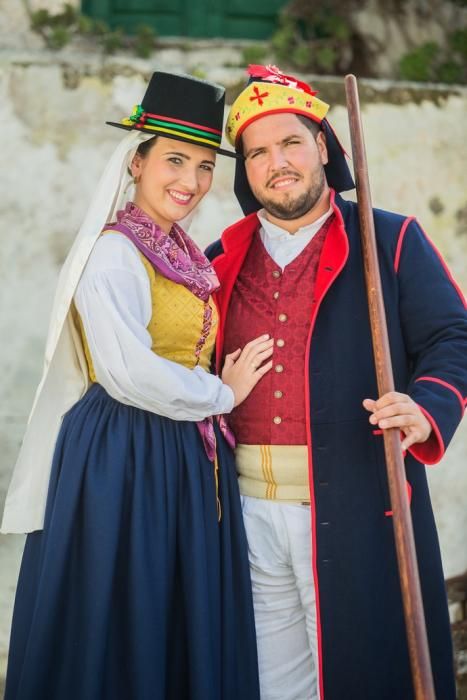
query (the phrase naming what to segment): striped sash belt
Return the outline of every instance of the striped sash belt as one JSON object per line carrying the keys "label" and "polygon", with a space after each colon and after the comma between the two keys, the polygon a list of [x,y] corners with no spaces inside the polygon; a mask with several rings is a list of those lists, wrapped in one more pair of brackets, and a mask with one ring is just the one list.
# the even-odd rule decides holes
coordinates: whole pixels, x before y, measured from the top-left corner
{"label": "striped sash belt", "polygon": [[306,445],[253,445],[239,444],[236,448],[236,459],[240,491],[242,495],[265,499],[306,503],[310,501],[308,469],[308,451]]}

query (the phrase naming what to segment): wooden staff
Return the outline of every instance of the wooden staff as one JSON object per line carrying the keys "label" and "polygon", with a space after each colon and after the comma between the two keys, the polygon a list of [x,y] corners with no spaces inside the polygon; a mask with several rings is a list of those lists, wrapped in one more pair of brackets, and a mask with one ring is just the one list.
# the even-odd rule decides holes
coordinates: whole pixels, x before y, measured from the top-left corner
{"label": "wooden staff", "polygon": [[[396,547],[412,676],[416,700],[435,700],[435,696],[427,638],[411,516],[407,495],[405,470],[400,443],[400,428],[392,428],[383,430],[384,445]],[[377,253],[372,206],[356,78],[352,75],[346,75],[345,82],[361,234],[362,248],[371,330],[379,396],[394,391],[394,385],[384,304]]]}

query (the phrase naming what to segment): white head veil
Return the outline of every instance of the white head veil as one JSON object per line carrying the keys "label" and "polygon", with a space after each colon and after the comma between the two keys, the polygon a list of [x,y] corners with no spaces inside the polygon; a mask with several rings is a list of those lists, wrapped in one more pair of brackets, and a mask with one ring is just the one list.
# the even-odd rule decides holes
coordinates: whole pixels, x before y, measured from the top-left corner
{"label": "white head veil", "polygon": [[45,509],[52,458],[63,414],[83,395],[88,383],[87,371],[83,371],[86,362],[82,346],[70,310],[75,290],[92,249],[105,224],[115,219],[116,213],[132,195],[131,180],[128,168],[139,144],[151,138],[152,134],[130,131],[119,144],[110,159],[98,184],[92,201],[60,274],[54,301],[46,346],[44,372],[35,396],[26,431],[7,495],[2,526],[2,532],[29,532],[43,528]]}
{"label": "white head veil", "polygon": [[128,169],[139,145],[143,142],[152,139],[155,135],[134,130],[129,132],[118,145],[108,162],[97,186],[93,198],[69,253],[61,270],[53,305],[45,352],[45,363],[46,367],[51,360],[66,318],[77,285],[85,265],[95,243],[106,223],[115,221],[117,211],[123,208],[133,195],[133,187]]}
{"label": "white head veil", "polygon": [[118,145],[105,168],[85,217],[60,273],[53,305],[45,352],[45,360],[43,374],[35,396],[26,431],[7,495],[2,526],[2,532],[29,532],[43,528],[52,460],[63,416],[84,394],[89,384],[89,378],[81,335],[75,321],[72,302],[79,281],[93,247],[106,224],[116,220],[116,213],[135,195],[128,170],[139,144],[156,136],[152,133],[130,130]]}

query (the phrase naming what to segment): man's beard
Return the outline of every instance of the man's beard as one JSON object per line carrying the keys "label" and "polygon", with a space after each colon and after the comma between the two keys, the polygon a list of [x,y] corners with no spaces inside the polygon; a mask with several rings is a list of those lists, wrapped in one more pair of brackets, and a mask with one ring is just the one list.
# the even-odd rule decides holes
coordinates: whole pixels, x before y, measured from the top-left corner
{"label": "man's beard", "polygon": [[319,200],[324,190],[326,182],[324,168],[321,168],[310,186],[310,189],[296,198],[288,197],[282,202],[278,202],[258,195],[254,193],[258,200],[268,213],[279,219],[286,220],[291,220],[298,219],[307,214],[316,204]]}

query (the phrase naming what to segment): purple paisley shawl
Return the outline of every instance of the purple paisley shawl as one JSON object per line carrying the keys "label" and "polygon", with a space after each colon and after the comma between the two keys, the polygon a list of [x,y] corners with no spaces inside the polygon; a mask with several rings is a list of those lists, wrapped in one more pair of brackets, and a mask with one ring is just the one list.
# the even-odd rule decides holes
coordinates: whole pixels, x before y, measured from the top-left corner
{"label": "purple paisley shawl", "polygon": [[204,302],[208,301],[211,294],[219,288],[219,282],[216,274],[210,262],[190,237],[175,222],[167,235],[145,212],[130,201],[124,209],[117,213],[117,226],[112,225],[112,229],[120,231],[126,235],[144,254],[160,274],[173,281],[183,285]]}
{"label": "purple paisley shawl", "polygon": [[[124,209],[117,213],[117,223],[107,224],[104,230],[118,231],[131,240],[134,244],[150,262],[156,271],[165,277],[184,286],[205,303],[202,333],[195,349],[195,354],[198,362],[200,353],[210,332],[212,323],[212,312],[209,302],[211,294],[219,288],[218,278],[210,262],[190,237],[175,222],[172,226],[170,233],[166,234],[145,212],[130,201]],[[197,423],[208,458],[213,462],[216,454],[216,443],[212,416]],[[219,415],[218,420],[220,428],[230,446],[235,447],[235,440],[223,417]]]}

